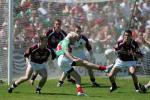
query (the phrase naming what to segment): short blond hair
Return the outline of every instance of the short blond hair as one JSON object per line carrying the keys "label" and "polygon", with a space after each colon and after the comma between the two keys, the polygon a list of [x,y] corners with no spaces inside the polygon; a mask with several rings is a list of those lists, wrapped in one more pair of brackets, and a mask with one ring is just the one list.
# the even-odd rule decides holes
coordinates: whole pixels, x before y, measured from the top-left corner
{"label": "short blond hair", "polygon": [[76,38],[80,36],[75,32],[71,32],[67,34],[67,38]]}

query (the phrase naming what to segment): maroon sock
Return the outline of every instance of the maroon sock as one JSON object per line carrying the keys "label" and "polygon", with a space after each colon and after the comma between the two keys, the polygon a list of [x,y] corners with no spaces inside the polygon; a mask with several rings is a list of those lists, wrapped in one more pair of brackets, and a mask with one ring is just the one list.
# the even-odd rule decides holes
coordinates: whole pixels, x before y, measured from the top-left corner
{"label": "maroon sock", "polygon": [[83,88],[81,86],[76,88],[77,92],[79,92],[83,93]]}
{"label": "maroon sock", "polygon": [[102,70],[106,70],[106,66],[99,66],[99,70],[104,71]]}

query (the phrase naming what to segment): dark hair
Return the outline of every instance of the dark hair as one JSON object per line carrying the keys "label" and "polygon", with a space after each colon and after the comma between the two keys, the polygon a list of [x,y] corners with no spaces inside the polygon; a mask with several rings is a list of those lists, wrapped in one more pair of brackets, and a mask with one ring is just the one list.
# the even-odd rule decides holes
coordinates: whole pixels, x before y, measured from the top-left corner
{"label": "dark hair", "polygon": [[81,31],[81,27],[79,25],[75,24],[75,28],[80,29]]}
{"label": "dark hair", "polygon": [[59,19],[57,19],[53,22],[59,22],[61,25],[62,21]]}
{"label": "dark hair", "polygon": [[129,33],[132,37],[132,31],[128,29],[127,31],[126,29],[124,33]]}

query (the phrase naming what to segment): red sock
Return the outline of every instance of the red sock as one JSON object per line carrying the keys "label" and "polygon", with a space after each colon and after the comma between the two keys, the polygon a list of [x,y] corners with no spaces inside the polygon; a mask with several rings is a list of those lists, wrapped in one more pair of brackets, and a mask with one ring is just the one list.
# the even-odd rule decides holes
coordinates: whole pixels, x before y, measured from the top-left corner
{"label": "red sock", "polygon": [[76,88],[77,92],[79,92],[83,93],[83,88],[81,86]]}
{"label": "red sock", "polygon": [[101,71],[106,70],[106,66],[99,66],[99,70],[103,70]]}

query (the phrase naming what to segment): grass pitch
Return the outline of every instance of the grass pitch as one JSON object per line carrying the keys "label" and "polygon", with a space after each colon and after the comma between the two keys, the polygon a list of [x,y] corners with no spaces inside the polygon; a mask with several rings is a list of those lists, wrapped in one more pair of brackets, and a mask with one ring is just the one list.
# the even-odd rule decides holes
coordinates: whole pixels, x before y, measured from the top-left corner
{"label": "grass pitch", "polygon": [[[76,94],[76,90],[75,85],[72,84],[65,81],[64,86],[62,87],[56,87],[57,81],[59,80],[55,79],[52,79],[47,81],[41,92],[43,93],[41,94],[36,94],[35,91],[35,87],[38,82],[38,81],[35,82],[35,86],[33,86],[28,82],[26,82],[17,87],[11,94],[7,92],[8,85],[6,84],[1,85],[0,88],[0,100],[150,100],[150,91],[149,91],[146,93],[136,93],[134,88],[132,82],[131,78],[117,78],[117,83],[119,87],[117,90],[112,93],[109,93],[110,82],[109,82],[108,78],[104,77],[100,78],[101,77],[97,77],[96,80],[101,86],[102,87],[98,88],[91,87],[89,78],[85,77],[83,78],[82,79],[82,86],[84,87],[84,91],[88,94],[88,96],[82,97],[77,96]],[[149,80],[150,79],[146,77],[142,77],[138,79],[142,82],[140,83],[147,83]]]}

